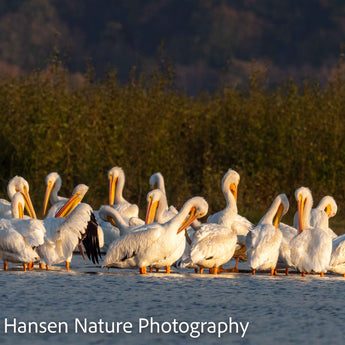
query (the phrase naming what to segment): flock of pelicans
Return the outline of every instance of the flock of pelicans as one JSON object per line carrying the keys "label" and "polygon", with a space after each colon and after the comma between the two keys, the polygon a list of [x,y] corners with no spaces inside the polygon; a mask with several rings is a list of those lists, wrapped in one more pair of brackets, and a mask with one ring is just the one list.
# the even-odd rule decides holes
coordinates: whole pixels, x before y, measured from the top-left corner
{"label": "flock of pelicans", "polygon": [[[81,202],[88,189],[86,185],[77,185],[69,199],[58,195],[62,183],[59,174],[54,172],[46,176],[46,190],[43,206],[43,220],[38,220],[29,195],[29,185],[24,178],[17,176],[9,181],[7,190],[10,201],[0,198],[0,256],[6,271],[10,262],[23,264],[24,270],[33,268],[35,263],[39,263],[41,270],[65,261],[68,271],[74,250],[79,249],[85,260],[84,249],[89,259],[96,263],[101,257],[101,249],[106,252],[102,267],[132,268],[137,266],[141,274],[164,267],[169,274],[171,266],[191,268],[200,273],[206,268],[213,274],[224,271],[238,272],[237,264],[240,258],[246,259],[254,275],[257,270],[270,270],[271,275],[277,274],[277,269],[284,269],[287,275],[291,269],[304,275],[308,273],[316,273],[323,276],[328,270],[345,276],[345,235],[337,236],[329,227],[329,218],[336,214],[337,206],[333,198],[329,196],[324,197],[316,208],[312,208],[313,203],[311,191],[305,187],[298,188],[295,193],[298,209],[295,215],[293,227],[281,222],[282,217],[288,211],[289,203],[285,194],[278,195],[267,212],[256,226],[237,213],[237,192],[240,176],[236,171],[229,169],[222,179],[222,190],[226,200],[226,208],[208,217],[206,223],[201,223],[198,219],[204,217],[208,211],[208,204],[203,197],[194,197],[188,200],[178,212],[174,206],[168,206],[163,177],[159,172],[151,176],[150,184],[153,189],[147,195],[148,204],[145,221],[138,218],[139,210],[138,206],[125,200],[123,196],[125,177],[123,170],[117,166],[108,171],[109,185],[109,205],[104,205],[96,212],[87,204]],[[233,258],[237,259],[235,267],[226,269],[222,266]],[[52,205],[47,213],[49,200]],[[26,209],[29,215],[23,215]]]}

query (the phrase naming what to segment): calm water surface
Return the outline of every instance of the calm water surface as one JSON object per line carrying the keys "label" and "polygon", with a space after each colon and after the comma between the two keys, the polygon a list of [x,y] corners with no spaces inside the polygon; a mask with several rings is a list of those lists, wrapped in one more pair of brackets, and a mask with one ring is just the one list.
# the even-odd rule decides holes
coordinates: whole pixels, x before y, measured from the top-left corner
{"label": "calm water surface", "polygon": [[[57,266],[51,271],[39,271],[23,272],[14,266],[7,272],[0,271],[1,298],[0,325],[0,343],[39,344],[124,344],[229,344],[338,344],[343,343],[343,333],[345,317],[345,278],[333,275],[301,277],[295,274],[271,277],[267,274],[258,274],[254,276],[248,273],[235,274],[227,273],[215,277],[207,274],[202,276],[193,273],[189,270],[176,271],[169,276],[162,273],[153,273],[143,277],[135,270],[104,269],[81,260],[80,256],[74,256],[70,273],[65,272],[62,266]],[[227,322],[230,316],[234,322],[250,323],[243,339],[241,330],[237,335],[234,327],[233,332],[225,334],[219,339],[216,334],[201,334],[198,338],[192,339],[189,333],[167,334],[152,334],[148,331],[138,335],[138,319],[152,317],[155,321],[172,323],[174,319],[190,324],[194,321],[215,322]],[[56,321],[65,321],[68,325],[68,334],[22,334],[4,333],[4,321],[6,317],[11,323],[14,317],[18,321]],[[76,318],[97,322],[101,319],[105,321],[127,321],[133,324],[132,334],[126,334],[121,330],[120,334],[91,334],[75,333],[74,324]]]}

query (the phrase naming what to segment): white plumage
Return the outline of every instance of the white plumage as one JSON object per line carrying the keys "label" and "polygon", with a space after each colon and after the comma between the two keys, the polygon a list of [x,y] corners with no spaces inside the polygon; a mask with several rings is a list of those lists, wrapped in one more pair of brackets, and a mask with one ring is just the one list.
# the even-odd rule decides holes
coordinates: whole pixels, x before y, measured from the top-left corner
{"label": "white plumage", "polygon": [[268,211],[255,228],[249,232],[246,239],[246,243],[248,263],[255,275],[255,270],[262,270],[271,269],[271,274],[273,274],[277,264],[279,254],[279,250],[282,238],[282,234],[279,228],[279,224],[282,216],[288,211],[289,205],[288,200],[285,194],[281,194],[276,197]]}
{"label": "white plumage", "polygon": [[139,209],[137,205],[129,203],[123,196],[123,190],[125,182],[125,175],[123,169],[119,167],[114,167],[108,171],[109,185],[109,205],[118,211],[127,223],[131,217],[138,217],[139,213]]}
{"label": "white plumage", "polygon": [[[36,218],[36,214],[33,206],[31,200],[29,192],[29,187],[28,183],[24,178],[19,176],[14,176],[9,182],[7,186],[7,190],[8,196],[11,201],[16,192],[20,192],[25,200],[25,208],[27,209],[28,213],[31,218]],[[0,218],[12,218],[11,204],[12,203],[4,199],[0,199]]]}
{"label": "white plumage", "polygon": [[313,202],[311,192],[308,188],[302,187],[296,190],[295,195],[298,205],[298,229],[299,233],[290,241],[291,251],[291,259],[294,265],[301,273],[306,273],[314,272],[322,274],[328,270],[332,251],[332,239],[326,231],[318,227],[312,227],[310,224],[310,214]]}
{"label": "white plumage", "polygon": [[237,236],[230,230],[226,227],[218,224],[202,224],[194,234],[191,244],[190,253],[181,263],[180,267],[189,267],[212,268],[215,275],[218,271],[218,267],[224,264],[230,260],[234,254],[237,242]]}
{"label": "white plumage", "polygon": [[172,253],[174,247],[173,243],[177,241],[177,234],[182,231],[196,219],[203,216],[207,213],[208,207],[207,203],[203,198],[195,197],[186,202],[180,212],[173,218],[164,224],[154,223],[144,225],[136,231],[128,234],[120,238],[113,243],[109,249],[104,261],[103,267],[140,267],[140,273],[146,273],[146,266],[152,266]]}
{"label": "white plumage", "polygon": [[67,269],[69,269],[69,264],[72,258],[73,252],[77,245],[83,240],[87,255],[94,263],[98,261],[98,257],[100,254],[98,236],[98,224],[92,212],[92,208],[87,204],[81,203],[75,207],[71,213],[65,218],[60,217],[56,218],[52,217],[46,217],[43,222],[46,229],[46,233],[44,243],[37,247],[37,252],[41,258],[41,262],[49,266],[62,262],[66,262]]}

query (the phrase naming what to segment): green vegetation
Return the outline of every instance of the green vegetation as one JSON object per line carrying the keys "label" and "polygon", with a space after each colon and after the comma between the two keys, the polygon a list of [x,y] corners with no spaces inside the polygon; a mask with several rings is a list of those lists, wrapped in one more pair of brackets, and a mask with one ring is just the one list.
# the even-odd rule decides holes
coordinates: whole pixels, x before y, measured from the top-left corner
{"label": "green vegetation", "polygon": [[272,89],[267,88],[265,76],[254,73],[245,89],[224,87],[213,94],[200,94],[192,98],[177,90],[173,83],[173,72],[170,67],[157,68],[148,76],[132,71],[130,83],[121,86],[114,71],[96,81],[91,68],[85,73],[83,85],[76,87],[70,85],[68,72],[57,63],[43,72],[36,71],[21,77],[3,77],[0,81],[0,116],[1,166],[0,187],[1,197],[6,197],[6,184],[13,175],[21,175],[28,180],[33,201],[38,213],[42,205],[45,186],[45,176],[52,171],[59,172],[63,180],[61,195],[69,195],[76,184],[84,183],[91,187],[85,199],[95,208],[107,202],[108,190],[107,171],[114,166],[122,166],[126,175],[124,195],[127,199],[140,205],[143,216],[151,174],[160,171],[165,178],[169,203],[180,207],[190,196],[201,195],[209,201],[211,213],[220,210],[225,204],[220,185],[224,174],[230,167],[240,172],[239,211],[254,221],[261,217],[277,194],[285,191],[291,202],[290,216],[295,211],[294,190],[304,184],[312,189],[316,204],[324,194],[333,195],[338,203],[340,211],[336,218],[344,219],[345,153],[345,83],[340,66],[335,80],[322,87],[312,82],[306,82],[302,87],[291,80]]}

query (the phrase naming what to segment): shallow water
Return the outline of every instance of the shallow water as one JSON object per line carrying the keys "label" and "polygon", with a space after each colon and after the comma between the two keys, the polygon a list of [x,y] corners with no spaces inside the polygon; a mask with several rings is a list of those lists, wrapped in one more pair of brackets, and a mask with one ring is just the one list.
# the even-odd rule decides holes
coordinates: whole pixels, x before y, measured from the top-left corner
{"label": "shallow water", "polygon": [[[29,272],[22,272],[19,266],[12,266],[8,272],[0,271],[1,300],[0,323],[0,343],[39,344],[47,343],[56,344],[148,344],[197,344],[294,344],[299,343],[322,344],[331,344],[342,343],[345,314],[344,290],[345,278],[334,275],[302,277],[296,274],[286,276],[282,274],[272,277],[267,274],[258,274],[254,276],[248,273],[223,273],[217,276],[196,274],[191,270],[174,270],[173,274],[167,275],[162,272],[149,274],[145,276],[139,274],[136,270],[104,269],[82,260],[80,256],[74,256],[71,265],[71,270],[68,274],[62,266],[56,266],[49,272],[36,269]],[[65,321],[68,327],[67,333],[55,334],[51,333],[31,334],[27,332],[14,334],[11,326],[5,334],[5,318],[12,324],[15,317],[18,322]],[[243,338],[241,328],[236,334],[236,325],[232,324],[232,333],[223,334],[219,339],[216,334],[206,332],[195,338],[190,337],[190,332],[184,333],[192,322],[203,321],[209,326],[218,322],[227,322],[230,316],[233,322],[250,323]],[[84,334],[80,328],[76,329],[74,324],[77,317],[82,323],[86,317],[91,322],[106,321],[126,321],[132,324],[131,334],[125,334],[122,328],[118,334],[102,333],[98,327],[95,334]],[[184,322],[175,334],[172,329],[169,334],[157,333],[156,327],[151,334],[146,328],[138,335],[139,319],[151,317],[162,325],[163,321],[171,324],[175,318],[179,323]],[[168,331],[169,324],[165,324],[162,328]],[[241,268],[247,268],[244,263]]]}

